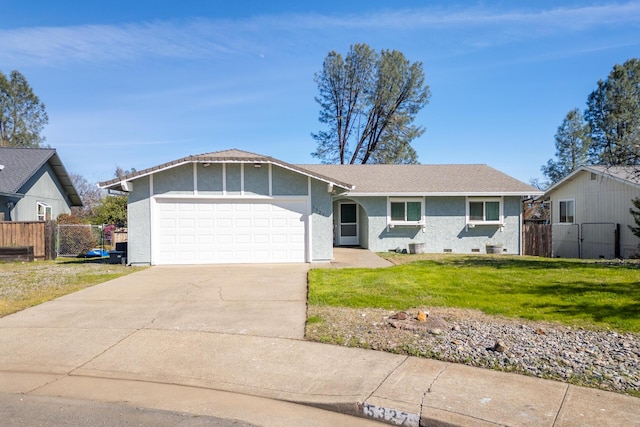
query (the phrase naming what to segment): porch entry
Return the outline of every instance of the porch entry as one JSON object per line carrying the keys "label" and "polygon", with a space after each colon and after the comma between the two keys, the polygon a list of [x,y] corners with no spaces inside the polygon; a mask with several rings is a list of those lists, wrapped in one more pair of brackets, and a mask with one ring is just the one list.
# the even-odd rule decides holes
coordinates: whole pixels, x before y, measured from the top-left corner
{"label": "porch entry", "polygon": [[343,246],[348,246],[359,245],[358,224],[358,207],[356,203],[349,203],[345,202],[339,204],[339,226],[338,245]]}

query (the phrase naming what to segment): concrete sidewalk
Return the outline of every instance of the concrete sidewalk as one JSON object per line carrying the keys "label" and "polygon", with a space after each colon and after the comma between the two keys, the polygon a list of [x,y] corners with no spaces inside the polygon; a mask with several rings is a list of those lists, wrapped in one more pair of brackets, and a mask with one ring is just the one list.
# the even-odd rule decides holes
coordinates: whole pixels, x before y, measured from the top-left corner
{"label": "concrete sidewalk", "polygon": [[[568,384],[425,359],[303,341],[300,335],[304,324],[304,280],[308,266],[286,265],[278,266],[154,267],[0,319],[0,392],[117,403],[210,416],[232,417],[259,425],[366,425],[373,420],[399,425],[629,426],[640,425],[640,399]],[[292,402],[330,411],[308,415]],[[361,417],[342,419],[343,414]]]}

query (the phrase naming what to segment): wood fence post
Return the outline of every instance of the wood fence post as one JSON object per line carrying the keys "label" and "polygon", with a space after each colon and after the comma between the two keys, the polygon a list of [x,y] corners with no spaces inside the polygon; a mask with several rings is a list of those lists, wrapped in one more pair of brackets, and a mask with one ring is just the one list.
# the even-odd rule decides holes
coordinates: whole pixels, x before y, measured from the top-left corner
{"label": "wood fence post", "polygon": [[55,260],[57,256],[56,247],[56,224],[54,220],[50,220],[45,222],[45,259],[50,260]]}

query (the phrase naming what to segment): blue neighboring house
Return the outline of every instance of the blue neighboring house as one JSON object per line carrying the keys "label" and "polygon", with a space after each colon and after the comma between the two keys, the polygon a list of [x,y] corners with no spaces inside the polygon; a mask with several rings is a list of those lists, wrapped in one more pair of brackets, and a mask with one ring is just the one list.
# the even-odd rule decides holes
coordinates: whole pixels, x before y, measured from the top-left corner
{"label": "blue neighboring house", "polygon": [[82,207],[82,202],[62,162],[55,149],[45,148],[18,148],[0,147],[0,220],[9,221],[41,221],[55,219],[58,215],[71,212],[71,207]]}

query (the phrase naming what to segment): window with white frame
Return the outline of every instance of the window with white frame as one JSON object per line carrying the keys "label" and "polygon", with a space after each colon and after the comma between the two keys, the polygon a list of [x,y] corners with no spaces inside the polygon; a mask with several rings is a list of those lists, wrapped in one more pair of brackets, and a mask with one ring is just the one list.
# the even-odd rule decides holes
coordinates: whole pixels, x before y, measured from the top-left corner
{"label": "window with white frame", "polygon": [[467,198],[467,222],[471,224],[503,224],[503,207],[502,198]]}
{"label": "window with white frame", "polygon": [[388,204],[388,216],[391,224],[398,224],[400,225],[405,224],[409,225],[414,224],[423,224],[424,198],[390,198]]}
{"label": "window with white frame", "polygon": [[41,202],[37,202],[37,220],[40,221],[51,220],[52,218],[52,207],[46,204]]}
{"label": "window with white frame", "polygon": [[559,223],[567,223],[571,224],[574,223],[575,207],[575,200],[559,200]]}

